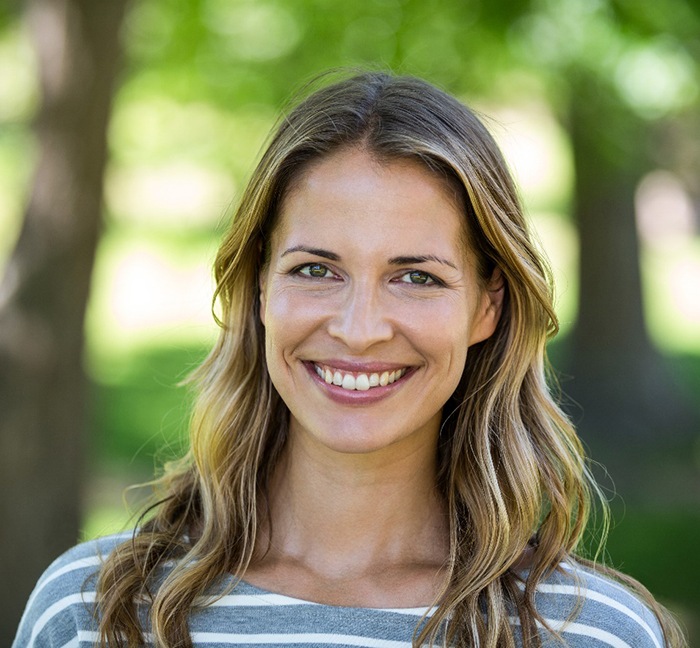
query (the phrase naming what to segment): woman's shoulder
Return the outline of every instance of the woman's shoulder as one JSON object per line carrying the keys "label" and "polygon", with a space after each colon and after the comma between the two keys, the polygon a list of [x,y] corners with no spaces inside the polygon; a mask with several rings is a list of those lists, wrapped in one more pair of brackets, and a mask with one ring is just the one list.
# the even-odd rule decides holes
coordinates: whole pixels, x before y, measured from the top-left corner
{"label": "woman's shoulder", "polygon": [[134,530],[129,530],[124,532],[116,534],[102,536],[78,543],[66,551],[53,561],[45,571],[45,575],[51,574],[57,571],[77,562],[90,560],[94,563],[100,563],[106,559],[116,547],[131,539],[134,535]]}
{"label": "woman's shoulder", "polygon": [[91,635],[94,631],[94,605],[96,598],[97,575],[103,562],[116,547],[130,538],[133,532],[106,536],[78,544],[57,558],[42,574],[29,598],[12,648],[28,646],[62,646],[86,633]]}
{"label": "woman's shoulder", "polygon": [[90,585],[92,579],[96,576],[104,562],[117,546],[129,540],[133,536],[133,531],[100,537],[78,544],[66,551],[50,564],[39,579],[29,600],[30,603],[37,598],[45,598],[54,599],[59,595],[84,592]]}
{"label": "woman's shoulder", "polygon": [[570,559],[537,585],[535,599],[537,611],[549,627],[562,635],[569,646],[633,646],[637,648],[662,648],[665,644],[660,624],[656,616],[640,596],[609,575],[592,567]]}

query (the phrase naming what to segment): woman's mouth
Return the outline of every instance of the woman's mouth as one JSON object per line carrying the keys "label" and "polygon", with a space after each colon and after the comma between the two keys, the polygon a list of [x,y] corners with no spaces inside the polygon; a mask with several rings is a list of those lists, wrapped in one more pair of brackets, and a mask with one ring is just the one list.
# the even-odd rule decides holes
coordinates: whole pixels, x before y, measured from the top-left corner
{"label": "woman's mouth", "polygon": [[313,363],[313,366],[318,376],[328,384],[337,386],[349,391],[367,391],[376,387],[384,387],[393,383],[405,375],[409,368],[407,367],[399,367],[395,369],[378,372],[353,372],[344,370],[327,365]]}

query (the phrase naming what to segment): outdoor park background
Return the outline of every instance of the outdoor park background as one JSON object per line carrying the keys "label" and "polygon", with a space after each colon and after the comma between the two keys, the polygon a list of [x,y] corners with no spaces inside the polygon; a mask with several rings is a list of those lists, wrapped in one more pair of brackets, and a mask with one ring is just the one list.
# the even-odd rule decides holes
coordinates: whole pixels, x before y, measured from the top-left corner
{"label": "outdoor park background", "polygon": [[700,634],[700,269],[700,15],[696,0],[444,0],[369,0],[355,3],[326,0],[134,0],[31,0],[0,5],[0,269],[0,449],[0,491],[2,495],[0,645],[9,645],[28,591],[51,558],[77,540],[123,528],[130,521],[121,497],[125,485],[148,479],[158,465],[182,451],[190,396],[178,384],[204,355],[216,332],[211,315],[211,263],[227,217],[273,122],[289,94],[320,71],[339,66],[371,67],[419,75],[445,87],[484,114],[512,165],[536,231],[553,264],[562,331],[550,348],[568,406],[595,458],[609,467],[610,477],[598,471],[615,513],[606,559],[639,579],[680,616],[696,642]]}

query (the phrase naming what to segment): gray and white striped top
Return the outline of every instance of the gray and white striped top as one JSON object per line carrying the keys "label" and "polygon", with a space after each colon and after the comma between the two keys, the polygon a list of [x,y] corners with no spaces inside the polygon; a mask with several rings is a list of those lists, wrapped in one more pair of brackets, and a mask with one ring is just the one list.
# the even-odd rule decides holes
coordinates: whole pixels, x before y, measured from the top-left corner
{"label": "gray and white striped top", "polygon": [[[432,610],[426,608],[374,609],[324,605],[265,591],[242,581],[233,590],[210,605],[193,611],[189,622],[192,639],[196,648],[244,647],[326,648],[351,647],[374,648],[409,648],[416,628]],[[536,608],[551,627],[560,631],[567,645],[576,648],[662,648],[664,644],[660,627],[655,617],[638,599],[617,583],[574,564],[568,564],[537,587]],[[68,551],[51,565],[39,580],[29,600],[12,648],[92,648],[97,638],[94,610],[95,596],[95,575],[103,559],[115,545],[129,538],[129,534],[107,537],[81,544]],[[577,616],[570,623],[564,623],[576,606],[579,595],[583,603]],[[543,645],[561,646],[542,629]],[[517,616],[511,618],[518,644]],[[579,578],[578,586],[573,577],[574,572]]]}

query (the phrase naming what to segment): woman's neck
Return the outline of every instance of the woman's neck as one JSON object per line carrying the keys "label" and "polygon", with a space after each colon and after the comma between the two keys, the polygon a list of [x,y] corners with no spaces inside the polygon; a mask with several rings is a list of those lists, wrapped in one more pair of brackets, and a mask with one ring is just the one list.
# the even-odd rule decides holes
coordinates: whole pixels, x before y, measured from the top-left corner
{"label": "woman's neck", "polygon": [[[371,603],[416,605],[430,603],[449,552],[447,519],[444,506],[435,487],[436,462],[435,445],[403,454],[390,452],[367,455],[324,452],[292,437],[276,470],[268,494],[270,527],[262,529],[258,556],[245,578],[260,586],[281,591],[274,583],[288,583],[283,593],[325,602],[347,603],[346,596],[362,605]],[[414,595],[403,591],[412,588]]]}

